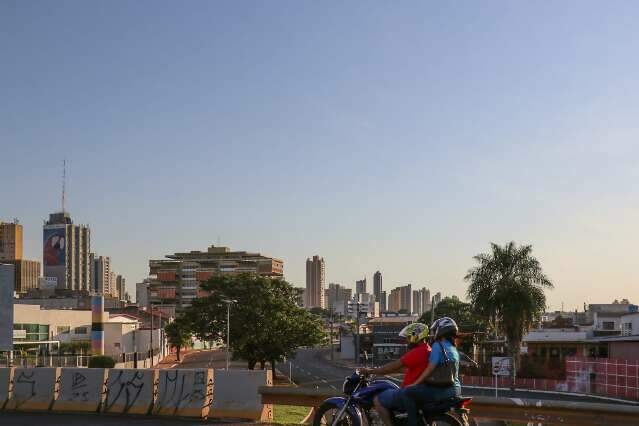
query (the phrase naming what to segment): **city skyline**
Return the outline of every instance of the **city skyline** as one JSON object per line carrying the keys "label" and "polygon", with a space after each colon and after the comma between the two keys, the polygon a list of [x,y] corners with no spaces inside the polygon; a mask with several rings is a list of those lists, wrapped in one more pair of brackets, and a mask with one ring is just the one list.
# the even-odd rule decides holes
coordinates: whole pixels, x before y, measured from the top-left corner
{"label": "city skyline", "polygon": [[602,4],[570,1],[550,4],[509,4],[501,1],[467,5],[411,3],[399,7],[393,4],[273,4],[256,6],[217,2],[190,8],[164,3],[103,4],[98,15],[93,5],[74,2],[44,6],[38,3],[7,2],[0,4],[0,24],[11,37],[0,38],[0,47],[12,61],[0,68],[0,83],[6,102],[0,103],[0,165],[2,220],[19,219],[24,228],[24,259],[42,260],[42,221],[59,208],[62,160],[67,159],[67,208],[76,223],[90,224],[92,251],[111,256],[133,293],[133,285],[147,277],[148,261],[168,253],[217,244],[268,253],[286,262],[285,277],[299,288],[305,285],[304,259],[318,252],[326,261],[326,281],[353,286],[355,281],[380,269],[386,290],[408,282],[464,298],[467,285],[463,279],[476,254],[489,251],[489,242],[529,244],[556,288],[547,294],[550,308],[582,309],[583,303],[626,298],[639,302],[639,280],[634,272],[639,200],[636,188],[639,131],[636,127],[639,29],[629,23],[639,15],[637,3]]}

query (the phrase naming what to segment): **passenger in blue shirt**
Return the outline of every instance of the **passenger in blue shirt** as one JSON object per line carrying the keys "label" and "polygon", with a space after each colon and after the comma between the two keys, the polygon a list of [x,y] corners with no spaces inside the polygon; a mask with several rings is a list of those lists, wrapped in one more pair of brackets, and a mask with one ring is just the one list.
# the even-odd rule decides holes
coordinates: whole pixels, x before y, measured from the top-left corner
{"label": "passenger in blue shirt", "polygon": [[[429,402],[444,400],[461,395],[461,384],[459,378],[459,372],[460,356],[455,345],[455,337],[458,332],[457,324],[451,318],[443,317],[434,322],[431,328],[434,338],[428,366],[412,385],[404,389],[404,405],[407,411],[408,417],[408,426],[417,426],[417,407],[422,406]],[[425,383],[428,377],[432,375],[438,365],[443,364],[447,358],[454,366],[454,377],[453,384],[446,386],[437,386]]]}

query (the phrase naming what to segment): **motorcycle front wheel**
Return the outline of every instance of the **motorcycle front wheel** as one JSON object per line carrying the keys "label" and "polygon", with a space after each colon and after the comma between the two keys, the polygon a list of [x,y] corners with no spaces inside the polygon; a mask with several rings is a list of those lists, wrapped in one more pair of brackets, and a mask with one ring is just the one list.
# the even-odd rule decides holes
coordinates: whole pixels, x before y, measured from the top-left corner
{"label": "motorcycle front wheel", "polygon": [[[333,425],[333,421],[340,411],[341,408],[334,404],[329,402],[326,402],[319,407],[314,417],[313,424],[315,426],[329,426]],[[341,426],[359,426],[359,422],[356,422],[352,415],[346,410],[345,410],[336,425]]]}

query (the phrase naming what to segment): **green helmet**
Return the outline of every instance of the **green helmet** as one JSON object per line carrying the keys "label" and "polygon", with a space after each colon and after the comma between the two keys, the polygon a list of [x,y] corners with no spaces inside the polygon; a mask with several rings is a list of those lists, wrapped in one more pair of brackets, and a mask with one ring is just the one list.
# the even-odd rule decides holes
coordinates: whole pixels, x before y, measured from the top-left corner
{"label": "green helmet", "polygon": [[407,325],[400,331],[399,336],[403,337],[407,339],[409,343],[418,343],[422,341],[426,340],[429,334],[429,327],[425,324],[419,322],[415,322]]}

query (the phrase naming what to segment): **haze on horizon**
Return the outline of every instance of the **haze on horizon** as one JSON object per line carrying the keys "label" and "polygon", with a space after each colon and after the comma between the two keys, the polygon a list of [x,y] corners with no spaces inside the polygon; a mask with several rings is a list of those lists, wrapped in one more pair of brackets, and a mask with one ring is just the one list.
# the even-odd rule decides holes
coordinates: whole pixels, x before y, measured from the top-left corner
{"label": "haze on horizon", "polygon": [[317,253],[326,259],[327,281],[353,286],[355,280],[382,270],[386,290],[406,283],[464,297],[466,285],[462,280],[475,254],[489,250],[489,242],[530,244],[557,288],[548,294],[551,309],[581,309],[583,303],[604,303],[623,298],[639,303],[639,280],[635,271],[639,233],[638,161],[639,65],[639,2],[554,1],[530,3],[495,1],[452,3],[420,2],[188,2],[60,2],[0,1],[0,48],[4,59],[0,72],[0,220],[19,219],[25,228],[25,257],[42,260],[42,221],[60,208],[61,166],[65,157],[68,165],[68,208],[75,222],[91,224],[93,251],[112,257],[115,271],[127,277],[129,290],[148,273],[148,259],[183,250],[200,250],[217,243],[284,259],[287,280],[304,287],[306,258]]}

